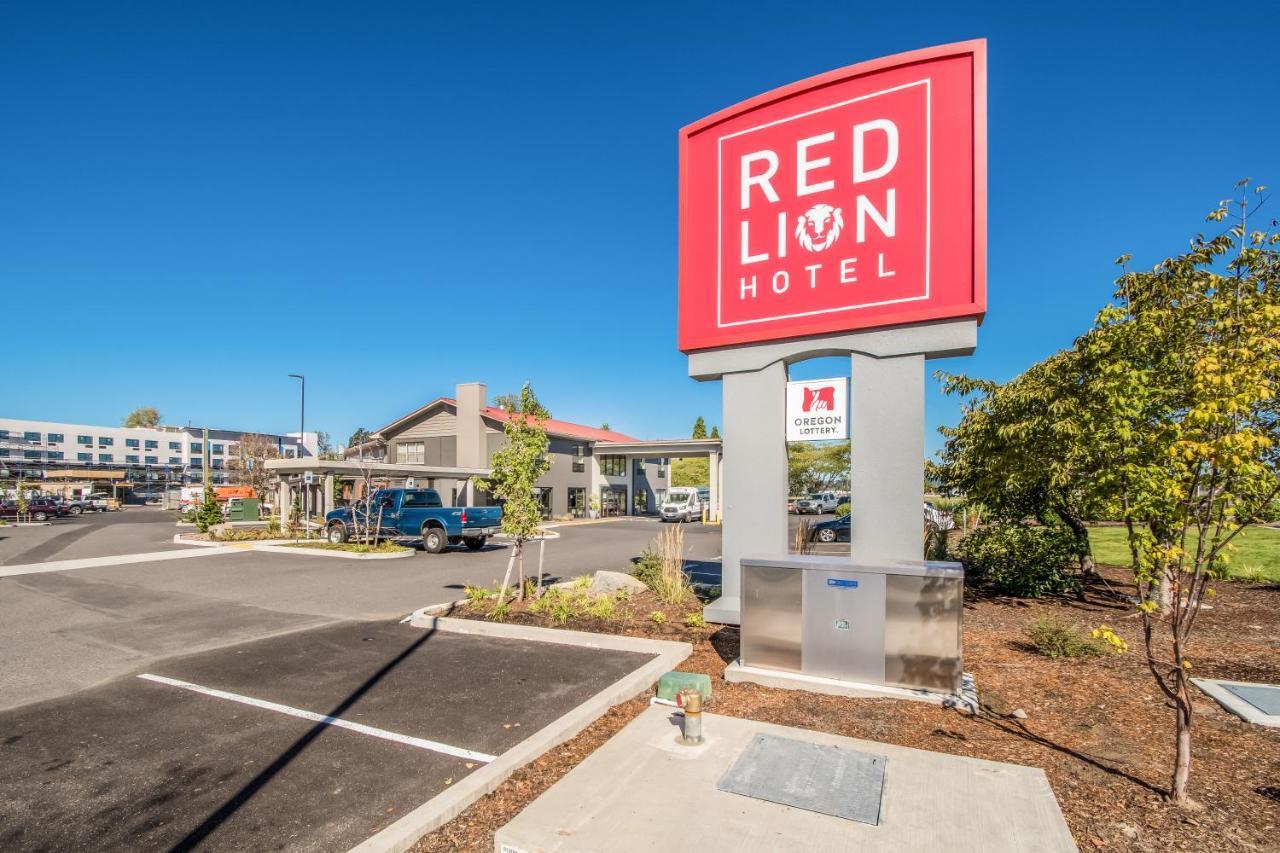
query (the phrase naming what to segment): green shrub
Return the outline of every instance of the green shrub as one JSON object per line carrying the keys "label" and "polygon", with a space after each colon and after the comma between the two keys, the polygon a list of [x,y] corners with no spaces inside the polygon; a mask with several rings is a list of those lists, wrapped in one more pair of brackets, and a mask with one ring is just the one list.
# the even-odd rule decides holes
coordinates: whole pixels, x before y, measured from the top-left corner
{"label": "green shrub", "polygon": [[683,525],[666,526],[653,545],[644,551],[635,566],[632,573],[652,590],[660,601],[667,604],[679,604],[695,597],[692,586],[684,570]]}
{"label": "green shrub", "polygon": [[1021,597],[1038,597],[1045,594],[1062,594],[1079,589],[1079,580],[1073,573],[1073,566],[1077,564],[1079,545],[1069,530],[1056,527],[998,523],[981,528],[965,536],[958,545],[958,554],[968,573],[993,585],[1002,592]]}
{"label": "green shrub", "polygon": [[849,514],[851,510],[851,504],[848,502],[843,502],[837,505],[835,512],[837,516],[843,516]]}
{"label": "green shrub", "polygon": [[587,614],[596,619],[607,620],[613,618],[616,608],[615,599],[608,595],[603,594],[592,597],[586,607]]}
{"label": "green shrub", "polygon": [[492,593],[489,587],[468,585],[464,587],[464,592],[470,604],[477,607],[482,606]]}
{"label": "green shrub", "polygon": [[706,620],[701,610],[695,610],[686,615],[683,621],[686,627],[693,629],[699,629],[706,626]]}
{"label": "green shrub", "polygon": [[1070,658],[1100,656],[1105,650],[1103,643],[1077,627],[1054,617],[1039,615],[1026,631],[1031,645],[1037,653],[1050,658]]}
{"label": "green shrub", "polygon": [[659,625],[664,624],[667,620],[665,613],[661,611],[656,610],[651,612],[648,616],[650,620]]}
{"label": "green shrub", "polygon": [[1229,579],[1254,584],[1261,584],[1268,582],[1268,577],[1265,571],[1261,566],[1251,564],[1241,565],[1239,569],[1232,573]]}

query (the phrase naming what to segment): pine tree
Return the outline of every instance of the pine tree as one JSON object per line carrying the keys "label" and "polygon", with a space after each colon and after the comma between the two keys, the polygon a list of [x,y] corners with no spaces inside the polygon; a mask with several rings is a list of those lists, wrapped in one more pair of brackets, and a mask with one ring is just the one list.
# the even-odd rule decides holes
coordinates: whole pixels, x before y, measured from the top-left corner
{"label": "pine tree", "polygon": [[709,437],[712,439],[720,439],[721,437],[717,426],[713,425]]}
{"label": "pine tree", "polygon": [[707,431],[705,422],[703,416],[698,416],[694,424],[692,432],[692,439],[707,439]]}

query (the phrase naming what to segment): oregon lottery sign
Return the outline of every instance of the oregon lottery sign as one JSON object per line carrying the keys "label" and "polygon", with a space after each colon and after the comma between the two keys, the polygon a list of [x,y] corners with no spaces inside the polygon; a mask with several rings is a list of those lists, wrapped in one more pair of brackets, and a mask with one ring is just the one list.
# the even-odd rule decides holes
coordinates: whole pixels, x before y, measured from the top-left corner
{"label": "oregon lottery sign", "polygon": [[985,309],[985,42],[975,41],[928,49],[858,64],[780,88],[715,114],[682,129],[680,139],[680,349],[685,351],[958,317],[981,317]]}

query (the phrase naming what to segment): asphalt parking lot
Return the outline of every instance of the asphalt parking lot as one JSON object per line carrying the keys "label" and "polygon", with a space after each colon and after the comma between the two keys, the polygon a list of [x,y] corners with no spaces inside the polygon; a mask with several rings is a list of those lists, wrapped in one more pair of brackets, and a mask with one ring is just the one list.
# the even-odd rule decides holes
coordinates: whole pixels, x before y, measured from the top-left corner
{"label": "asphalt parking lot", "polygon": [[[145,507],[43,527],[1,528],[0,601],[0,850],[126,849],[143,850],[220,849],[345,850],[474,770],[484,762],[422,746],[425,741],[494,756],[642,663],[647,656],[424,632],[399,621],[423,605],[458,600],[467,584],[490,585],[503,574],[509,552],[506,545],[367,562],[312,555],[174,548],[172,516]],[[660,531],[653,519],[624,519],[561,529],[545,546],[547,579],[563,579],[600,569],[626,569]],[[719,528],[686,525],[687,551],[709,583],[718,578]],[[316,723],[325,714],[395,735],[391,738]],[[113,562],[89,567],[63,561],[97,556]],[[537,548],[531,547],[525,569],[535,571]],[[127,561],[120,554],[143,554],[146,561]]]}
{"label": "asphalt parking lot", "polygon": [[[93,689],[0,713],[0,848],[8,851],[92,849],[167,850],[345,850],[386,826],[650,659],[650,655],[434,632],[393,623],[347,623],[239,645],[213,653],[174,658]],[[319,714],[358,724],[355,730],[315,721]]]}

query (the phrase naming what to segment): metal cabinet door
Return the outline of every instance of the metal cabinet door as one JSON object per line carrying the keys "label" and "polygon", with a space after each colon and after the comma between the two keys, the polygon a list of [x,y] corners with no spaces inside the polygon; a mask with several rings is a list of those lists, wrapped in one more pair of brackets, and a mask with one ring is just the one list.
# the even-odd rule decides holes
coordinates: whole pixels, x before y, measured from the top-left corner
{"label": "metal cabinet door", "polygon": [[804,604],[802,670],[805,674],[876,684],[884,684],[884,622],[885,578],[883,574],[833,571],[805,571]]}

